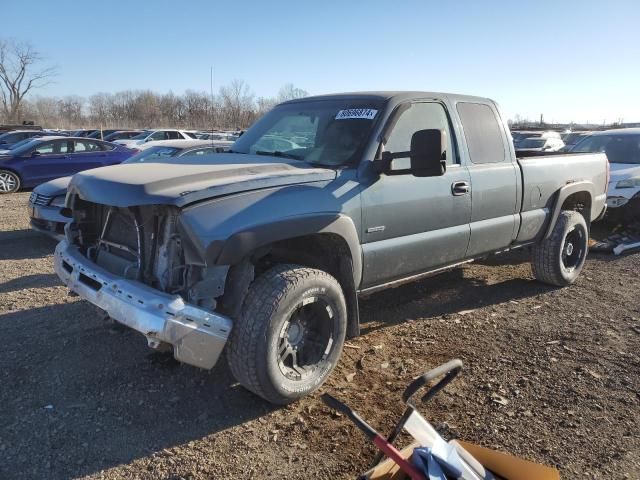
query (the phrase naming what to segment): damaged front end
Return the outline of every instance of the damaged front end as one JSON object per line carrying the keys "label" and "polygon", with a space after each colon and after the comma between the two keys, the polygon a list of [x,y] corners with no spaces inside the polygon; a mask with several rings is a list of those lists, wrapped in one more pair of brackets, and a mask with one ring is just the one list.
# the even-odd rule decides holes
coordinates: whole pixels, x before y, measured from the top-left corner
{"label": "damaged front end", "polygon": [[207,267],[205,262],[191,253],[188,238],[186,245],[181,234],[179,208],[166,205],[150,205],[135,207],[116,207],[92,203],[75,196],[70,199],[73,206],[73,222],[68,225],[65,239],[57,246],[55,258],[56,272],[69,288],[108,313],[111,318],[144,334],[153,349],[172,344],[176,360],[209,370],[215,364],[225,344],[231,329],[231,319],[216,312],[216,299],[223,294],[228,267],[220,266]]}

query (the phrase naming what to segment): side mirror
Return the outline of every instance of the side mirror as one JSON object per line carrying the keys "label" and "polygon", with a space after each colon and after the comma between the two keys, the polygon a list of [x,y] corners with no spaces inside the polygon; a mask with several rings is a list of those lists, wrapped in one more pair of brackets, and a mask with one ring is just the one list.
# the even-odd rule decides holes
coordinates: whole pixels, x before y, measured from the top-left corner
{"label": "side mirror", "polygon": [[41,155],[41,153],[37,150],[33,150],[35,151],[31,152],[31,157],[36,157]]}
{"label": "side mirror", "polygon": [[446,171],[446,161],[442,157],[442,138],[443,132],[438,129],[426,129],[417,131],[412,135],[411,142],[410,158],[411,164],[411,173],[417,177],[443,176]]}

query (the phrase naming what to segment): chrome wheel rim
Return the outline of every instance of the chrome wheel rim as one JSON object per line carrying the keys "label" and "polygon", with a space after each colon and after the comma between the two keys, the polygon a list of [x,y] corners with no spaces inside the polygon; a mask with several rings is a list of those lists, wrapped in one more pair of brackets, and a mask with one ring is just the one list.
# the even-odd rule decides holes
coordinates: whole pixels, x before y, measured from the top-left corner
{"label": "chrome wheel rim", "polygon": [[16,187],[18,182],[16,176],[10,173],[0,173],[0,192],[7,193],[14,191]]}

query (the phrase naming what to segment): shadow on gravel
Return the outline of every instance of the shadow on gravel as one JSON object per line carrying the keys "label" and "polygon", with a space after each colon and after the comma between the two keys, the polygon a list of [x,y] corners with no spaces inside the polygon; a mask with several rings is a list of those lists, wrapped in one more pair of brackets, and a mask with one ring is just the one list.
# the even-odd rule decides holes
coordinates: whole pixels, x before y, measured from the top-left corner
{"label": "shadow on gravel", "polygon": [[0,338],[4,339],[0,355],[0,421],[2,458],[0,465],[0,478],[74,478],[95,473],[220,432],[271,412],[275,408],[238,386],[229,371],[224,358],[209,372],[177,363],[171,355],[155,353],[147,348],[144,338],[132,330],[117,328],[101,319],[87,302],[73,302],[0,315]]}
{"label": "shadow on gravel", "polygon": [[0,294],[27,289],[53,287],[63,285],[55,273],[51,273],[49,274],[36,274],[19,277],[0,284]]}
{"label": "shadow on gravel", "polygon": [[57,242],[50,238],[29,229],[9,231],[0,231],[0,260],[18,260],[34,258],[41,258],[53,254]]}
{"label": "shadow on gravel", "polygon": [[[412,319],[432,319],[440,316],[483,307],[535,296],[555,289],[530,279],[520,278],[493,283],[488,283],[478,278],[464,278],[464,269],[457,269],[411,284],[379,292],[375,295],[361,300],[361,321],[363,325],[360,331],[364,334]],[[365,325],[369,321],[382,322],[369,326]]]}

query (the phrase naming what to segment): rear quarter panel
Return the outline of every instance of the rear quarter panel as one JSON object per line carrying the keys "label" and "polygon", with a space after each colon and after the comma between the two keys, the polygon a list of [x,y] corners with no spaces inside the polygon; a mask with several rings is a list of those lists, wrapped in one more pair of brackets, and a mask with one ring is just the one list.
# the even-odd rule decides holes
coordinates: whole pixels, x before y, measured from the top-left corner
{"label": "rear quarter panel", "polygon": [[587,182],[591,185],[590,192],[592,198],[591,219],[596,218],[604,206],[606,199],[607,168],[606,164],[607,160],[605,154],[567,154],[564,155],[538,156],[518,159],[523,177],[523,190],[521,220],[521,227],[517,237],[517,242],[521,243],[536,239],[544,233],[548,220],[556,202],[560,189],[572,183],[581,182]]}

